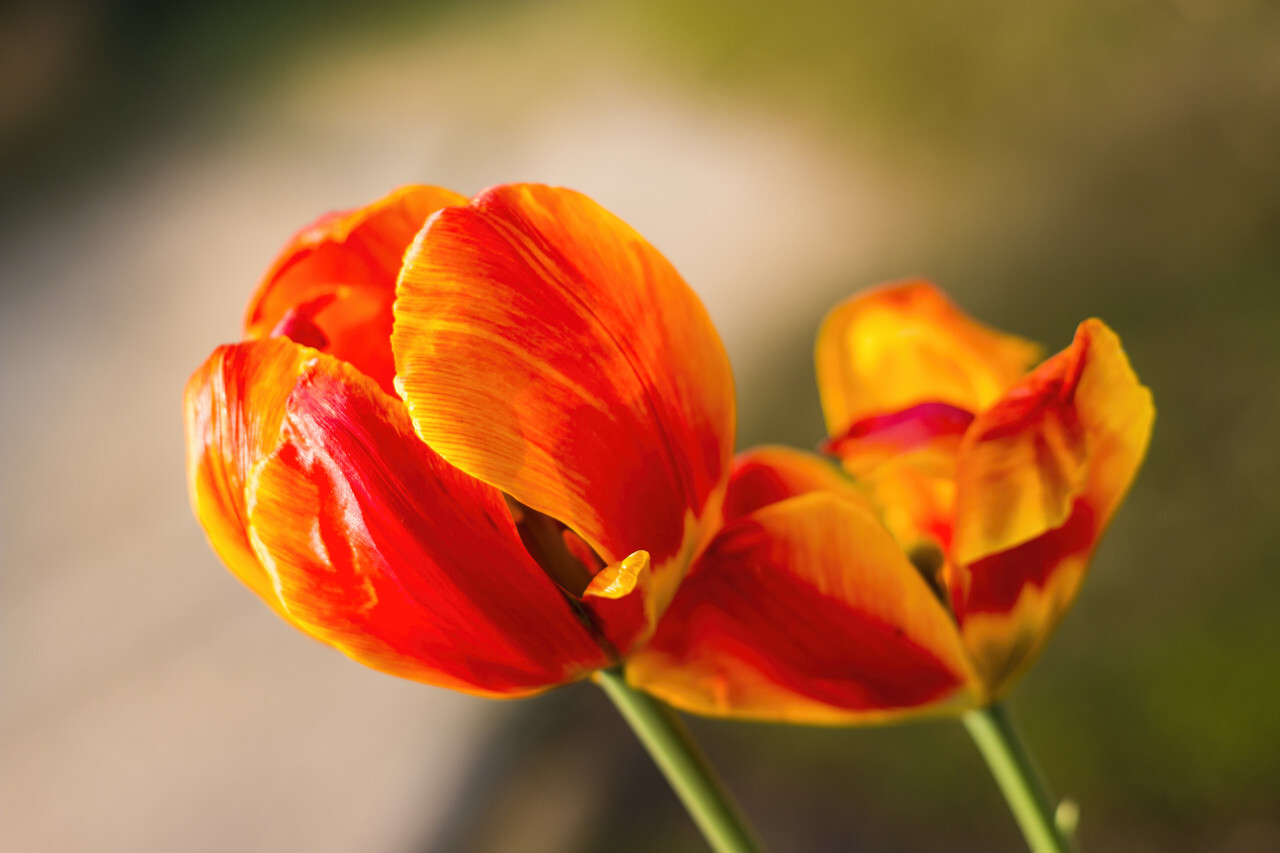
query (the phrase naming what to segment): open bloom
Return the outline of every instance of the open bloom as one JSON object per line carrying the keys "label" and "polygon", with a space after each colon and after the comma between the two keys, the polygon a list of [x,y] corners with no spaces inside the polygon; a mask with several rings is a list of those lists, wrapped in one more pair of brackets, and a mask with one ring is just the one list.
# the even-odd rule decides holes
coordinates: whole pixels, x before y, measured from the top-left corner
{"label": "open bloom", "polygon": [[748,452],[736,461],[725,505],[725,526],[684,585],[650,644],[627,664],[632,682],[685,709],[705,714],[828,723],[886,720],[921,712],[961,711],[996,700],[1034,659],[1075,597],[1095,547],[1136,473],[1148,443],[1154,412],[1149,391],[1139,384],[1115,334],[1097,319],[1080,324],[1071,346],[1027,372],[1039,358],[1038,346],[974,323],[928,283],[912,282],[869,291],[836,307],[825,320],[816,347],[819,386],[830,435],[827,448],[842,463],[843,472],[819,457],[774,447]]}
{"label": "open bloom", "polygon": [[296,235],[268,273],[248,307],[244,342],[218,348],[190,380],[185,396],[189,483],[193,507],[215,550],[233,572],[291,624],[377,670],[470,692],[499,696],[527,695],[611,665],[649,636],[694,558],[717,527],[730,465],[735,419],[731,376],[725,352],[700,302],[665,259],[630,228],[581,194],[534,184],[490,188],[470,201],[440,188],[406,187],[360,210],[324,217]]}

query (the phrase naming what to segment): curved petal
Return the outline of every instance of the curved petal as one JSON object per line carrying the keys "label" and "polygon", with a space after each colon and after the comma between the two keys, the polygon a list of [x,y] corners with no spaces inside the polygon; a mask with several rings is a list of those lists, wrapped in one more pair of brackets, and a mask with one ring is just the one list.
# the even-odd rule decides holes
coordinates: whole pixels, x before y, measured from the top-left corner
{"label": "curved petal", "polygon": [[484,695],[519,696],[581,677],[611,661],[568,600],[525,551],[501,493],[451,467],[418,439],[400,401],[383,394],[374,382],[338,360],[317,356],[308,362],[289,399],[281,447],[254,470],[248,497],[251,539],[283,607],[302,629],[376,670]]}
{"label": "curved petal", "polygon": [[846,723],[880,721],[923,712],[958,710],[973,704],[972,681],[955,624],[889,534],[869,512],[835,495],[818,491],[774,504],[724,527],[684,583],[651,641],[627,661],[629,681],[684,710],[709,715],[810,723]]}
{"label": "curved petal", "polygon": [[253,551],[249,538],[245,490],[253,466],[278,448],[287,399],[311,352],[287,340],[277,339],[246,345],[219,347],[191,377],[184,392],[188,487],[193,510],[216,553],[235,575],[282,613],[270,580]]}
{"label": "curved petal", "polygon": [[989,411],[979,416],[964,439],[958,464],[955,532],[951,553],[958,568],[951,573],[951,596],[966,642],[989,684],[996,690],[1033,659],[1076,594],[1093,549],[1134,478],[1146,450],[1155,413],[1149,390],[1139,383],[1116,335],[1100,321],[1090,320],[1080,325],[1072,345],[1019,382]]}
{"label": "curved petal", "polygon": [[870,505],[865,492],[847,475],[829,461],[816,455],[780,446],[763,446],[742,452],[734,459],[734,466],[725,500],[723,516],[726,523],[783,500],[816,491],[831,492],[868,509]]}
{"label": "curved petal", "polygon": [[819,388],[829,435],[840,436],[854,422],[871,415],[891,413],[925,402],[939,402],[970,411],[980,411],[993,402],[1040,357],[1040,347],[1028,341],[987,328],[965,315],[934,286],[921,280],[880,287],[856,296],[833,309],[824,320],[818,336],[815,353]]}
{"label": "curved petal", "polygon": [[845,468],[856,476],[865,477],[886,462],[923,449],[931,449],[955,457],[961,440],[974,418],[969,411],[943,403],[924,403],[888,414],[872,416],[855,421],[840,435],[824,443],[823,449],[839,457]]}
{"label": "curved petal", "polygon": [[427,186],[405,186],[370,204],[348,212],[326,215],[300,231],[278,257],[249,302],[244,325],[246,338],[259,339],[278,334],[327,352],[351,364],[375,380],[389,393],[393,393],[394,362],[390,347],[395,283],[405,251],[431,214],[444,206],[465,204],[467,199],[444,189]]}
{"label": "curved petal", "polygon": [[641,549],[650,552],[659,613],[717,521],[734,439],[733,386],[726,354],[703,306],[668,262],[633,230],[578,192],[536,185],[510,185],[484,191],[466,207],[444,209],[436,215],[408,253],[398,287],[393,338],[399,386],[420,436],[454,465],[571,527],[609,564]]}

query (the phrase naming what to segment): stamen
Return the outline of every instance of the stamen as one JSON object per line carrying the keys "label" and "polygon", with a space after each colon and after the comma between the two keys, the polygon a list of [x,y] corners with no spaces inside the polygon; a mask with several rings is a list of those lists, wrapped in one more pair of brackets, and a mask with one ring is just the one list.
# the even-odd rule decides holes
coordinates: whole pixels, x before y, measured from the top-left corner
{"label": "stamen", "polygon": [[637,551],[622,560],[604,569],[596,575],[583,596],[595,596],[608,599],[618,599],[629,595],[641,581],[641,576],[649,570],[650,556],[647,551]]}

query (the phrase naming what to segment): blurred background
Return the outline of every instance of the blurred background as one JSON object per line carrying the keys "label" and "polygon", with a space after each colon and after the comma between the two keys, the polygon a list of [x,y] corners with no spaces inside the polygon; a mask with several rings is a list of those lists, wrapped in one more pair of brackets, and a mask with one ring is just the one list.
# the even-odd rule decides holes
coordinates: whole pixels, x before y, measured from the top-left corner
{"label": "blurred background", "polygon": [[[468,193],[505,180],[540,180],[580,188],[629,221],[670,257],[711,309],[739,376],[742,446],[768,440],[811,447],[823,434],[811,366],[812,335],[825,308],[859,288],[912,274],[931,276],[979,319],[1062,348],[1081,319],[1097,314],[1118,330],[1160,409],[1148,463],[1101,551],[1075,610],[1010,702],[1058,789],[1080,801],[1086,851],[1280,851],[1280,89],[1280,5],[1262,0],[1111,0],[1107,2],[555,2],[340,3],[335,0],[21,0],[0,6],[0,315],[3,568],[0,578],[0,847],[13,852],[283,851],[395,853],[704,850],[675,799],[598,690],[584,684],[526,702],[494,703],[383,677],[290,630],[221,569],[188,511],[183,472],[180,389],[214,345],[236,339],[246,296],[288,235],[323,211],[362,204],[405,182],[437,183]],[[776,851],[1018,851],[1022,842],[977,753],[954,721],[880,729],[819,730],[699,721],[694,726]]]}

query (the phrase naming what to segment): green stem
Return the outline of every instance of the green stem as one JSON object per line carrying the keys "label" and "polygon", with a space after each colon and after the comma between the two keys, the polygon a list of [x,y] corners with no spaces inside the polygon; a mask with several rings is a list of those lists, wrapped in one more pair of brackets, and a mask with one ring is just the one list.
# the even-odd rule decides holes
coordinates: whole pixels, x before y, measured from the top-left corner
{"label": "green stem", "polygon": [[1074,847],[1055,821],[1056,802],[1036,764],[1033,757],[1022,740],[1007,710],[998,702],[987,707],[969,712],[963,718],[963,722],[987,763],[1020,827],[1032,853],[1070,853]]}
{"label": "green stem", "polygon": [[731,796],[679,717],[666,705],[627,684],[621,666],[597,672],[596,680],[616,706],[665,776],[713,850],[719,853],[761,853],[763,849]]}

